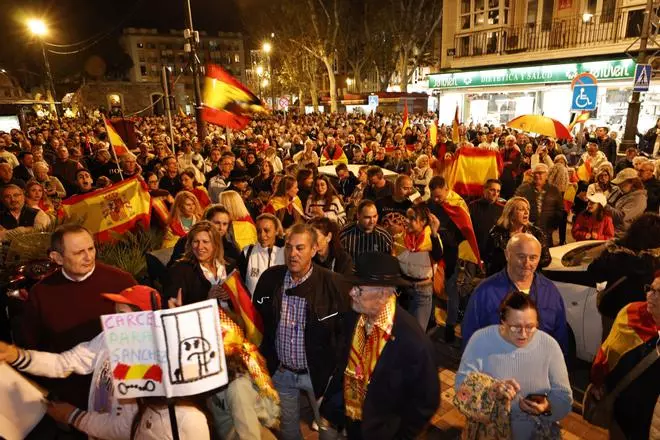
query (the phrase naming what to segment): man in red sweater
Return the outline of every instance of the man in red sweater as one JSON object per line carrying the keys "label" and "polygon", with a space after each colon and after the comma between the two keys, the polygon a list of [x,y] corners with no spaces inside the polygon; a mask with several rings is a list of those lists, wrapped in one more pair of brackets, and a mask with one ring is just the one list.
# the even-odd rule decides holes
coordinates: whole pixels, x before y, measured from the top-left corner
{"label": "man in red sweater", "polygon": [[[100,315],[114,313],[114,304],[102,298],[101,293],[116,293],[137,284],[131,275],[119,269],[96,261],[96,250],[92,235],[81,225],[62,225],[52,235],[49,257],[62,267],[45,278],[31,289],[25,311],[22,335],[16,335],[17,343],[24,347],[44,351],[59,353],[70,349],[80,343],[92,339],[101,332]],[[65,379],[48,380],[43,384],[49,391],[57,395],[57,399],[68,402],[82,409],[88,409],[88,394],[91,380],[89,376],[73,375]]]}

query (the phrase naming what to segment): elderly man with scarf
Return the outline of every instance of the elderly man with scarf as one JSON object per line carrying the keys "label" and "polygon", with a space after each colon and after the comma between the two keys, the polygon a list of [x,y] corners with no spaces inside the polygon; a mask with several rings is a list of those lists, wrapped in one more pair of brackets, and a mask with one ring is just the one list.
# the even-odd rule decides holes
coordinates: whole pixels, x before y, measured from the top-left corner
{"label": "elderly man with scarf", "polygon": [[359,256],[356,263],[356,275],[352,278],[356,286],[351,291],[353,312],[344,318],[345,335],[349,338],[340,358],[341,362],[329,385],[321,408],[322,422],[319,439],[324,440],[337,439],[340,431],[345,428],[349,440],[417,438],[438,407],[440,399],[440,387],[431,343],[413,317],[396,304],[396,287],[409,284],[401,278],[398,259],[385,253],[369,252]]}

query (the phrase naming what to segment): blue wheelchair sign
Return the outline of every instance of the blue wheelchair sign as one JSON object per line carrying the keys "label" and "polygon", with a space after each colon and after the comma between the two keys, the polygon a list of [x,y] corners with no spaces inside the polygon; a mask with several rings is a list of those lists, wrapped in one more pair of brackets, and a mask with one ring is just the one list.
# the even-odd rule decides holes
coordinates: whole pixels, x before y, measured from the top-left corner
{"label": "blue wheelchair sign", "polygon": [[573,89],[571,111],[592,111],[596,109],[597,105],[597,85],[587,84],[582,84],[580,85],[576,85]]}

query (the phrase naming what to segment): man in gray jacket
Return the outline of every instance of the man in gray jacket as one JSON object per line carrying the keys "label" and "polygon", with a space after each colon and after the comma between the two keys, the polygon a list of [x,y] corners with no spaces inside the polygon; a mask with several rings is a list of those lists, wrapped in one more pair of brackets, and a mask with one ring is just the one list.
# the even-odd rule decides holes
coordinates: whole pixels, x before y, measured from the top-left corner
{"label": "man in gray jacket", "polygon": [[526,198],[530,205],[530,222],[541,229],[545,233],[548,247],[553,247],[552,232],[558,228],[560,222],[563,221],[562,213],[563,207],[563,198],[557,187],[547,183],[548,177],[548,166],[542,163],[535,165],[532,171],[533,175],[533,183],[522,184],[517,190],[515,195]]}

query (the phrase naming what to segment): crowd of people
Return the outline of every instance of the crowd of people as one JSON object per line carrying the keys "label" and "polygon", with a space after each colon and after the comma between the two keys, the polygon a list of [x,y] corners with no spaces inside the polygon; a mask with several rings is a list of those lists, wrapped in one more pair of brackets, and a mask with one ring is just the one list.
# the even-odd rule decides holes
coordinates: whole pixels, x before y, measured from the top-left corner
{"label": "crowd of people", "polygon": [[[604,343],[593,364],[590,399],[615,401],[610,431],[615,438],[639,439],[650,432],[653,416],[660,426],[658,358],[623,391],[616,387],[656,347],[660,325],[660,177],[660,121],[620,156],[616,135],[605,127],[582,127],[570,140],[528,135],[499,125],[477,124],[438,127],[436,143],[431,143],[433,114],[412,116],[405,130],[402,114],[277,114],[256,119],[243,130],[226,131],[209,125],[207,137],[199,139],[194,118],[176,116],[170,128],[163,117],[134,118],[135,150],[117,157],[102,121],[75,119],[56,121],[31,118],[23,131],[0,132],[0,240],[64,222],[52,234],[48,257],[60,268],[31,288],[16,330],[0,346],[0,358],[22,372],[50,378],[42,382],[51,392],[47,415],[33,432],[33,438],[172,439],[167,403],[156,398],[125,402],[114,395],[99,315],[151,309],[150,294],[158,294],[162,307],[174,307],[217,298],[228,330],[240,333],[242,324],[222,283],[237,269],[265,326],[259,352],[268,370],[253,374],[239,354],[228,358],[230,386],[175,402],[178,429],[182,438],[301,439],[301,399],[307,400],[321,439],[381,439],[418,437],[438,409],[441,394],[437,365],[429,335],[437,325],[433,311],[440,298],[445,310],[443,341],[463,351],[456,378],[454,403],[467,417],[466,438],[560,438],[558,423],[570,412],[573,399],[568,373],[570,336],[564,303],[557,286],[540,272],[551,263],[550,248],[571,241],[607,240],[605,251],[588,267],[595,283],[608,283],[598,292]],[[162,243],[149,260],[149,275],[140,279],[97,260],[93,235],[81,225],[66,224],[61,202],[134,178],[142,180],[152,198],[151,228],[163,232]],[[498,157],[499,177],[485,181],[481,197],[457,194],[449,185],[447,172],[462,149],[494,151]],[[629,326],[635,329],[637,338],[622,338]]]}

